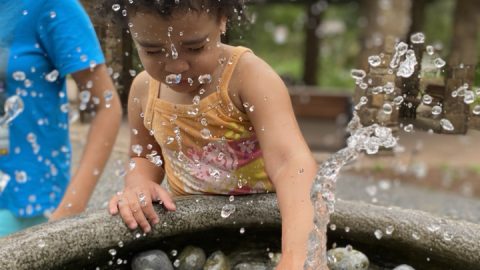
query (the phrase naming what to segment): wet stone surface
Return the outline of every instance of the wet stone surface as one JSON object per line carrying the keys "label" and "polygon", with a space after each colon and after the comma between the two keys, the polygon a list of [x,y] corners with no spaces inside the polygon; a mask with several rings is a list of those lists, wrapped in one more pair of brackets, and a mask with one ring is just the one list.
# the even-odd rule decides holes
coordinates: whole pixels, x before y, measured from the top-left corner
{"label": "wet stone surface", "polygon": [[174,270],[173,265],[166,253],[160,250],[152,250],[137,254],[134,258],[131,266],[133,270]]}

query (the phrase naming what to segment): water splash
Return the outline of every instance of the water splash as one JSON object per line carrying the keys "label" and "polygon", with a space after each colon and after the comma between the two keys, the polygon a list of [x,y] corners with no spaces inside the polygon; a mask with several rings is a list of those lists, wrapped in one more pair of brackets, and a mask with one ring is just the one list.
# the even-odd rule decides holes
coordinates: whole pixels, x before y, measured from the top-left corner
{"label": "water splash", "polygon": [[368,154],[374,154],[378,152],[381,147],[388,148],[392,148],[397,144],[397,140],[393,135],[391,129],[375,124],[365,127],[361,123],[358,115],[355,111],[353,118],[348,125],[347,130],[351,135],[347,141],[347,147],[342,149],[333,155],[326,161],[322,163],[315,178],[311,192],[311,197],[314,207],[314,230],[310,233],[309,242],[309,249],[304,268],[308,270],[319,269],[326,269],[326,260],[327,256],[325,247],[326,245],[326,229],[329,222],[329,215],[334,212],[335,200],[335,196],[334,192],[338,174],[343,166],[357,159],[360,153],[364,151]]}
{"label": "water splash", "polygon": [[14,120],[18,115],[22,113],[24,109],[24,104],[22,99],[17,95],[13,95],[6,100],[4,106],[4,114],[0,119],[0,126],[6,125],[7,124]]}

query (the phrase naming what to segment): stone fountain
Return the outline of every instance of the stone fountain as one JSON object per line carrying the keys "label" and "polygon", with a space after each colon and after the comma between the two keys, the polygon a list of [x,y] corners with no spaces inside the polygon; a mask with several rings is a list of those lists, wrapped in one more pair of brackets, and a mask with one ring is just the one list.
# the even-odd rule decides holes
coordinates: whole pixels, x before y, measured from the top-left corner
{"label": "stone fountain", "polygon": [[[152,232],[147,237],[139,232],[131,232],[123,223],[119,217],[111,217],[106,210],[96,210],[74,217],[47,224],[39,225],[0,240],[0,269],[130,269],[129,263],[116,264],[118,260],[130,262],[133,255],[139,252],[155,248],[167,251],[194,243],[209,252],[219,248],[228,252],[240,245],[254,243],[264,250],[279,251],[280,243],[280,216],[275,195],[270,193],[261,195],[239,196],[232,202],[222,196],[190,196],[177,199],[177,212],[167,212],[159,206],[156,209],[162,221],[154,227]],[[336,225],[336,229],[328,232],[329,247],[334,243],[338,246],[350,245],[366,254],[376,269],[390,269],[399,264],[408,264],[418,269],[477,269],[480,264],[480,225],[467,222],[446,219],[424,212],[393,207],[386,208],[355,201],[343,201],[339,200],[331,217],[331,223]],[[227,219],[221,216],[222,208],[227,204],[235,205],[235,211]],[[373,232],[379,229],[384,231],[388,226],[392,232],[378,239]],[[239,228],[244,228],[246,233],[239,233]]]}

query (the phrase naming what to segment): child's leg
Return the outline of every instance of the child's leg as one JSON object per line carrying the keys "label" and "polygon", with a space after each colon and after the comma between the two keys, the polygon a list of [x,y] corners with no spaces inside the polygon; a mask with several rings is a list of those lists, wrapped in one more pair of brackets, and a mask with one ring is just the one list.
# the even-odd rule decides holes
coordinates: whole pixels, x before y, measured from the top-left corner
{"label": "child's leg", "polygon": [[13,215],[10,211],[5,209],[0,209],[0,237],[3,237],[15,232],[19,231],[32,226],[42,223],[47,222],[47,218],[42,216],[29,218],[19,218]]}

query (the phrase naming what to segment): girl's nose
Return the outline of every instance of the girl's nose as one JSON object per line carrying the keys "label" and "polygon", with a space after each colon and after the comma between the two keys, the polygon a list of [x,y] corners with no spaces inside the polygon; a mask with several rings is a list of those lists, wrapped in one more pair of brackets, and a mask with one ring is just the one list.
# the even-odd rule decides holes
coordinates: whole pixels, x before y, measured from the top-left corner
{"label": "girl's nose", "polygon": [[187,61],[180,59],[170,59],[166,61],[165,66],[165,70],[167,73],[176,74],[180,74],[188,70],[189,69],[189,65]]}

